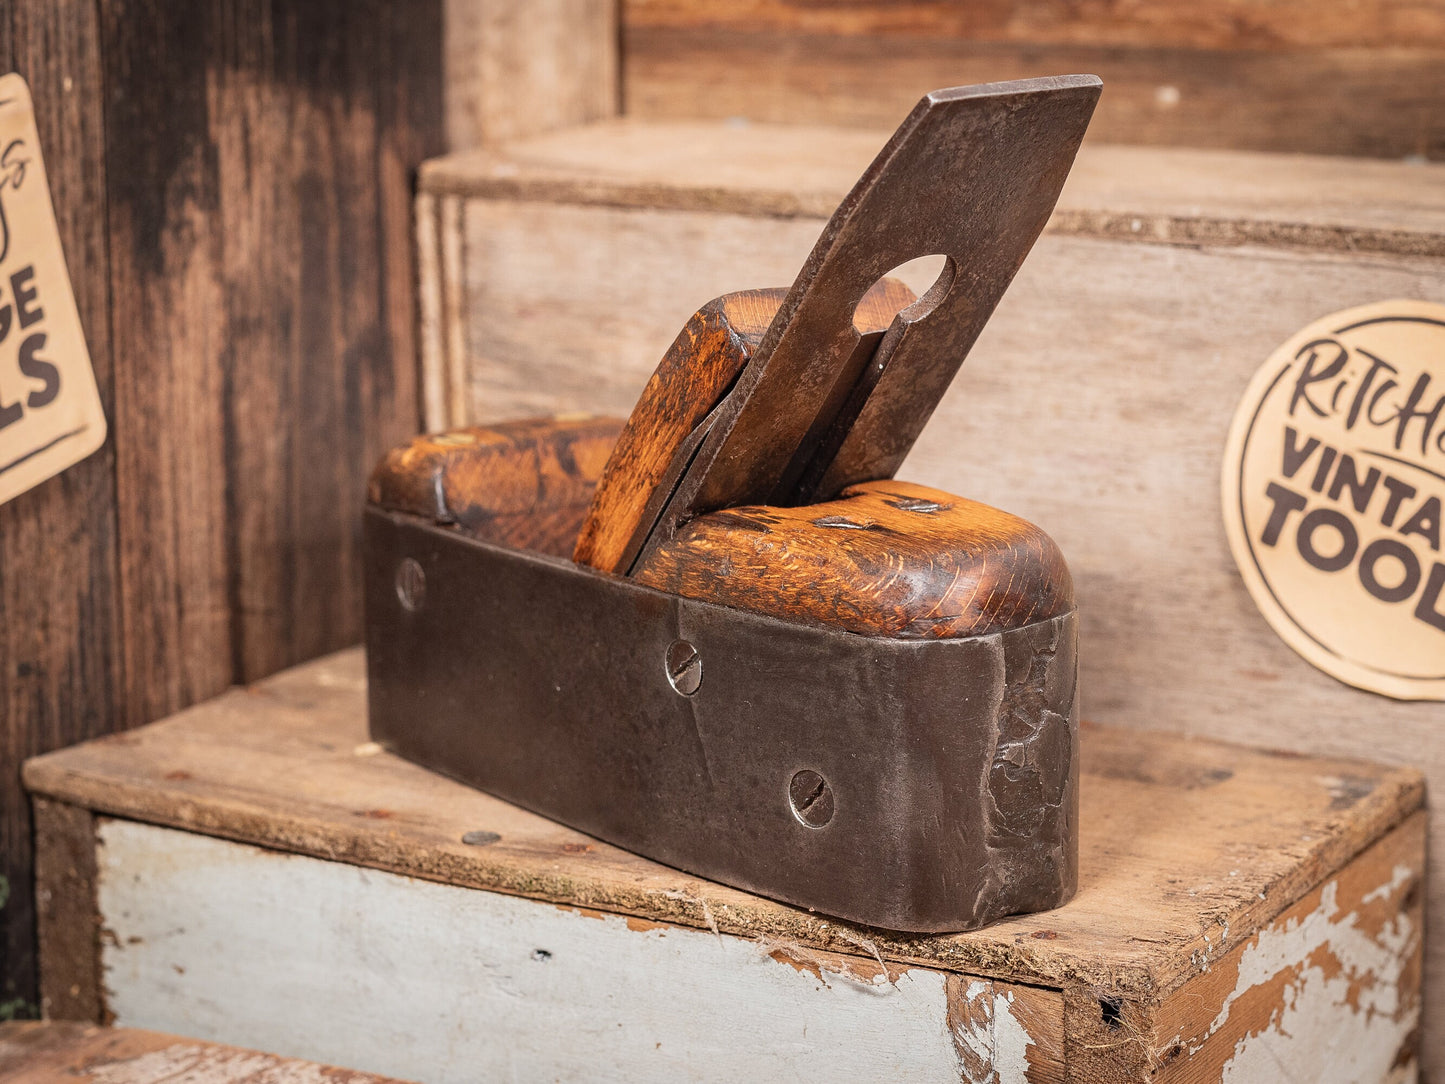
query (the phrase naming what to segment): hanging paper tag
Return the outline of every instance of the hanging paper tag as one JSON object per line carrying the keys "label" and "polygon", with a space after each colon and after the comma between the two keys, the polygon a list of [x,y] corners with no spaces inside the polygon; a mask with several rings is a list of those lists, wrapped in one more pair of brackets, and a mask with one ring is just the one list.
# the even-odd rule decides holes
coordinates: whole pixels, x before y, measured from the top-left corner
{"label": "hanging paper tag", "polygon": [[91,454],[105,442],[106,423],[70,282],[53,211],[27,84],[18,74],[0,76],[0,504],[11,499]]}

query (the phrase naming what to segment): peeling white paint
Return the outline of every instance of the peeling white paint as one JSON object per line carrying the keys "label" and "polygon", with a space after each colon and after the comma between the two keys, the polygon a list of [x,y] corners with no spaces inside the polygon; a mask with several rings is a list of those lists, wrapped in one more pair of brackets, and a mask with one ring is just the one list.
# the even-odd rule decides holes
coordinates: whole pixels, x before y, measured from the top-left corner
{"label": "peeling white paint", "polygon": [[[108,933],[102,956],[110,1005],[120,1023],[434,1084],[488,1080],[698,1080],[958,1081],[961,1073],[941,972],[907,968],[891,983],[862,960],[854,976],[824,970],[806,953],[771,959],[751,940],[699,930],[657,926],[481,891],[465,889],[128,822],[100,822],[99,905]],[[1026,1036],[1005,1010],[996,1031],[1002,1053],[1018,1066]],[[1024,1079],[1010,1068],[1007,1084]]]}
{"label": "peeling white paint", "polygon": [[1030,1037],[1020,1021],[1012,1013],[1014,995],[1010,992],[995,995],[995,1043],[993,1056],[999,1084],[1026,1084],[1028,1068],[1027,1049],[1030,1044]]}
{"label": "peeling white paint", "polygon": [[971,1026],[964,1024],[955,1029],[955,1040],[974,1057],[962,1060],[963,1080],[966,1084],[1027,1084],[1028,1062],[1027,1051],[1031,1041],[1028,1032],[1013,1013],[1014,994],[1010,991],[996,989],[992,983],[981,980],[971,980],[965,992],[966,1002],[976,1006],[987,998],[988,1011],[985,1019],[974,1019]]}
{"label": "peeling white paint", "polygon": [[[1263,930],[1241,955],[1237,982],[1205,1036],[1190,1047],[1192,1053],[1226,1024],[1237,1001],[1252,989],[1285,977],[1280,1005],[1260,1029],[1240,1038],[1222,1072],[1222,1084],[1270,1084],[1282,1080],[1308,1081],[1312,1084],[1356,1084],[1413,1079],[1414,1068],[1391,1070],[1397,1053],[1418,1023],[1419,1006],[1400,1004],[1400,979],[1419,932],[1406,914],[1396,912],[1374,937],[1360,927],[1358,912],[1341,913],[1337,881],[1324,887],[1318,908],[1302,918]],[[1364,897],[1364,902],[1393,899],[1413,876],[1409,868],[1396,866],[1390,880]]]}
{"label": "peeling white paint", "polygon": [[1411,868],[1398,864],[1393,868],[1391,881],[1376,888],[1362,898],[1362,904],[1368,904],[1379,899],[1389,899],[1398,893],[1399,888],[1406,884],[1411,878],[1413,874]]}
{"label": "peeling white paint", "polygon": [[[963,1081],[967,1084],[991,1084],[993,1076],[992,1067],[986,1063],[991,1060],[993,1044],[993,1023],[991,1012],[988,1019],[969,1018],[960,1022],[954,1030],[954,1037],[960,1049],[966,1053],[961,1063]],[[966,1001],[972,1005],[992,988],[990,983],[975,981],[970,983],[965,994]],[[978,1061],[985,1065],[975,1065]]]}

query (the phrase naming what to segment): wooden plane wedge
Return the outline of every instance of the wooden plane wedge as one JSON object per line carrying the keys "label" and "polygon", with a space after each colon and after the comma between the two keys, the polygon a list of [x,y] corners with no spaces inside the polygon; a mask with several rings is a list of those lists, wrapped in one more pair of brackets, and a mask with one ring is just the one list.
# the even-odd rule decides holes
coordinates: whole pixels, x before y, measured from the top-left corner
{"label": "wooden plane wedge", "polygon": [[[747,341],[746,360],[700,443],[652,428],[655,399],[667,403],[689,392],[701,369],[701,351],[682,364],[665,362],[645,391],[619,444],[619,456],[631,456],[637,445],[650,443],[649,456],[687,459],[657,474],[671,483],[671,491],[643,502],[613,493],[637,484],[626,459],[604,475],[575,558],[611,571],[629,572],[641,552],[668,541],[681,524],[701,513],[747,504],[794,505],[837,495],[846,485],[893,476],[1048,220],[1077,152],[1102,87],[1094,76],[1067,76],[954,88],[929,94],[920,101],[841,204],[760,336],[757,307],[736,330]],[[855,324],[862,300],[890,270],[916,258],[944,255],[945,269],[924,298],[895,310],[885,336],[876,335],[879,305]],[[624,545],[592,546],[603,535],[612,540],[626,533]]]}

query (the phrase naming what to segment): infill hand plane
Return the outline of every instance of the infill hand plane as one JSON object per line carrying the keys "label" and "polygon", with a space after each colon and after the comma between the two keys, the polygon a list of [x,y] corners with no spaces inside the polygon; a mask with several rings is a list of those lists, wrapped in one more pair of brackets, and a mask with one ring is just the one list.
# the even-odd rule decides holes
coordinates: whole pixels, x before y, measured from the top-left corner
{"label": "infill hand plane", "polygon": [[[892,478],[1052,212],[1101,90],[1097,78],[1072,76],[942,90],[921,100],[840,206],[791,288],[726,294],[696,312],[663,358],[629,419],[541,419],[424,437],[389,454],[372,477],[365,520],[369,711],[372,738],[400,755],[629,850],[713,880],[861,924],[909,932],[966,931],[1011,913],[1053,908],[1072,896],[1078,878],[1076,622],[1071,576],[1056,546],[1040,529],[1002,510]],[[942,254],[945,270],[920,298],[887,274],[909,259]]]}

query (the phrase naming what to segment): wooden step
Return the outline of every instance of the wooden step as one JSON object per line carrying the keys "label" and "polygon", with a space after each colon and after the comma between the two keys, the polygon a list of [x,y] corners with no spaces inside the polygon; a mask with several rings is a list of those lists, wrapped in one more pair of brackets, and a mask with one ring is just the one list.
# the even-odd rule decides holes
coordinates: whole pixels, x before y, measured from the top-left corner
{"label": "wooden step", "polygon": [[[1295,242],[1318,246],[1445,255],[1444,165],[1251,152],[1147,148],[1089,142],[1083,148],[1060,200],[1053,230],[1086,235],[1111,231],[1152,240]],[[420,170],[420,191],[433,195],[782,216],[828,216],[892,132],[887,128],[852,128],[736,122],[641,121],[620,118],[514,141],[493,149],[469,151],[428,160]]]}
{"label": "wooden step", "polygon": [[[729,290],[791,283],[825,220],[888,136],[886,131],[616,120],[430,161],[421,170],[418,205],[429,426],[559,405],[626,413],[651,368],[688,316],[705,301]],[[1395,293],[1439,297],[1445,248],[1445,166],[1222,151],[1169,150],[1085,144],[1050,226],[958,381],[1000,382],[1006,357],[1018,401],[1038,396],[1044,408],[1064,366],[1046,364],[1054,349],[1070,352],[1068,372],[1092,384],[1115,373],[1092,399],[1110,397],[1123,376],[1142,391],[1192,370],[1195,412],[1218,405],[1218,385],[1232,392],[1271,349],[1315,315]],[[1200,348],[1210,350],[1207,373],[1192,366]]]}
{"label": "wooden step", "polygon": [[940,1079],[1218,1080],[1228,1062],[1247,1077],[1255,1058],[1282,1058],[1309,1080],[1345,1063],[1366,1080],[1413,1072],[1423,900],[1423,784],[1417,772],[1356,761],[1275,754],[1165,733],[1086,724],[1082,734],[1080,890],[1069,905],[956,936],[906,936],[855,927],[701,880],[634,856],[395,758],[366,740],[363,659],[356,650],[308,664],[154,725],[29,761],[24,771],[37,808],[44,989],[54,1009],[112,1013],[121,1025],[156,1028],[434,1082],[514,1076],[530,1079]]}

